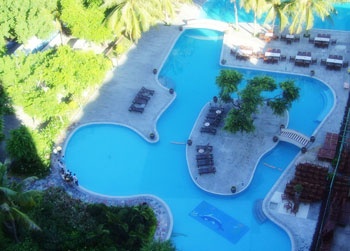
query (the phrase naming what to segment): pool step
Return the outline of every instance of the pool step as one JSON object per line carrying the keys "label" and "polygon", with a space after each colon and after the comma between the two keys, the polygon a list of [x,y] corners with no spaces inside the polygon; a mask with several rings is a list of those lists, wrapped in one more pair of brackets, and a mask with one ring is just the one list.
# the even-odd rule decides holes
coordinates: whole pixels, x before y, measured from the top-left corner
{"label": "pool step", "polygon": [[304,135],[301,133],[290,129],[286,129],[282,128],[281,130],[279,139],[293,144],[301,148],[304,147],[306,147],[310,141],[310,138],[305,135]]}
{"label": "pool step", "polygon": [[264,223],[267,219],[267,217],[263,211],[262,207],[263,203],[263,199],[259,199],[255,201],[254,206],[254,214],[257,220],[260,224]]}

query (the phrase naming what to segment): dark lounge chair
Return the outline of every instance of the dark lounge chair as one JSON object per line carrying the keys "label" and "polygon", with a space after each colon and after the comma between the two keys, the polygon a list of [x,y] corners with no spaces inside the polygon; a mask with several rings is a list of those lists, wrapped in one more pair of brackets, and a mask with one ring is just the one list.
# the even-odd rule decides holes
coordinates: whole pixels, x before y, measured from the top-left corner
{"label": "dark lounge chair", "polygon": [[202,154],[197,154],[196,156],[196,160],[201,160],[205,159],[212,160],[213,158],[213,154],[204,153]]}
{"label": "dark lounge chair", "polygon": [[220,110],[222,114],[224,111],[225,111],[223,107],[222,107],[213,106],[209,108],[209,112],[215,112],[219,110],[219,112]]}
{"label": "dark lounge chair", "polygon": [[197,152],[201,153],[201,152],[203,153],[208,152],[212,152],[213,148],[214,147],[208,144],[206,145],[197,145],[196,148]]}
{"label": "dark lounge chair", "polygon": [[198,172],[200,175],[205,174],[214,173],[215,175],[216,171],[216,168],[214,166],[210,166],[208,167],[204,167],[198,168]]}
{"label": "dark lounge chair", "polygon": [[134,97],[133,103],[136,104],[147,104],[148,102],[148,100],[140,97],[136,97],[135,99]]}
{"label": "dark lounge chair", "polygon": [[139,90],[139,94],[145,94],[152,95],[153,96],[155,92],[154,90],[149,89],[145,87],[142,87],[140,91]]}
{"label": "dark lounge chair", "polygon": [[216,128],[210,127],[201,127],[200,132],[203,133],[208,133],[214,135],[215,135],[217,131]]}
{"label": "dark lounge chair", "polygon": [[130,106],[129,109],[130,112],[136,112],[143,113],[144,109],[144,107],[138,107],[133,104],[133,105]]}
{"label": "dark lounge chair", "polygon": [[214,160],[212,159],[199,159],[201,160],[197,160],[197,167],[208,166],[210,166],[214,164]]}

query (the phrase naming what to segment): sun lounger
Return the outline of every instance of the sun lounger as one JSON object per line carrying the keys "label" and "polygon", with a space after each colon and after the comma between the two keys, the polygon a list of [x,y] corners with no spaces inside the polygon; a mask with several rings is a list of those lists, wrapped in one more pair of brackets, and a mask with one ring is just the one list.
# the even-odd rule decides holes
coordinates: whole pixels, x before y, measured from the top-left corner
{"label": "sun lounger", "polygon": [[136,104],[147,104],[148,102],[148,100],[140,97],[136,97],[135,99],[134,97],[133,103]]}
{"label": "sun lounger", "polygon": [[197,145],[196,148],[197,152],[202,153],[208,152],[212,152],[213,148],[214,147],[208,144],[206,145]]}
{"label": "sun lounger", "polygon": [[197,160],[197,167],[210,166],[214,164],[214,163],[213,159],[199,159],[201,160]]}
{"label": "sun lounger", "polygon": [[141,94],[145,94],[152,95],[153,96],[155,92],[156,91],[143,87],[142,87],[139,93]]}
{"label": "sun lounger", "polygon": [[196,160],[208,159],[211,160],[213,159],[213,154],[203,153],[201,154],[197,154],[196,156]]}
{"label": "sun lounger", "polygon": [[140,98],[148,100],[152,99],[151,98],[150,96],[145,94],[139,93],[136,95],[136,98]]}
{"label": "sun lounger", "polygon": [[222,113],[225,111],[223,107],[212,106],[211,108],[210,106],[209,112],[213,112],[220,111]]}
{"label": "sun lounger", "polygon": [[143,113],[144,109],[144,107],[138,107],[133,104],[129,107],[129,111],[132,112],[136,112]]}
{"label": "sun lounger", "polygon": [[214,173],[215,175],[216,171],[216,168],[214,166],[210,166],[208,167],[204,167],[198,168],[198,172],[200,175],[205,174]]}
{"label": "sun lounger", "polygon": [[210,127],[201,127],[200,132],[203,133],[208,133],[214,135],[215,135],[217,131],[216,128]]}
{"label": "sun lounger", "polygon": [[221,122],[221,118],[216,118],[208,119],[208,117],[204,123],[206,125],[208,122],[213,129],[213,127],[217,127],[219,126]]}
{"label": "sun lounger", "polygon": [[222,115],[220,114],[215,113],[217,112],[209,112],[206,116],[206,118],[222,118]]}

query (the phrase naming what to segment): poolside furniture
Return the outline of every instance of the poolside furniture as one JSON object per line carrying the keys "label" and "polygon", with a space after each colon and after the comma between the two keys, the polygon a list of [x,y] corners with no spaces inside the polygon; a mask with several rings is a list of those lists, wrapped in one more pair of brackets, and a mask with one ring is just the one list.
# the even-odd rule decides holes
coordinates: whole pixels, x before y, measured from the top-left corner
{"label": "poolside furniture", "polygon": [[208,126],[204,126],[206,127],[201,127],[200,132],[202,133],[206,133],[210,134],[215,135],[217,131],[216,128],[215,128]]}
{"label": "poolside furniture", "polygon": [[253,49],[251,47],[245,46],[240,46],[237,52],[237,55],[244,59],[250,58],[251,57],[253,53]]}
{"label": "poolside furniture", "polygon": [[[223,107],[213,106],[212,105],[209,109],[209,112],[223,113],[225,110]],[[221,112],[218,112],[219,111]]]}
{"label": "poolside furniture", "polygon": [[207,167],[202,167],[198,168],[198,172],[200,175],[205,174],[215,173],[214,174],[216,173],[216,168],[214,166],[211,166]]}
{"label": "poolside furniture", "polygon": [[343,66],[343,56],[339,55],[329,55],[327,59],[326,60],[326,69],[333,70],[341,70],[341,69]]}
{"label": "poolside furniture", "polygon": [[206,145],[197,145],[196,148],[197,152],[202,153],[208,152],[212,152],[213,148],[214,147],[208,144]]}
{"label": "poolside furniture", "polygon": [[281,51],[280,49],[270,48],[265,52],[264,56],[268,58],[273,58],[280,59],[281,55]]}
{"label": "poolside furniture", "polygon": [[303,52],[299,51],[295,57],[295,65],[298,66],[308,67],[311,63],[312,61],[311,52]]}
{"label": "poolside furniture", "polygon": [[324,48],[328,48],[330,41],[331,35],[329,34],[318,34],[314,39],[314,43],[315,47]]}
{"label": "poolside furniture", "polygon": [[197,161],[197,167],[209,166],[214,165],[214,160],[212,159],[200,159],[198,160]]}
{"label": "poolside furniture", "polygon": [[132,101],[132,103],[129,109],[130,112],[134,112],[143,113],[144,109],[148,102],[154,94],[156,92],[153,90],[149,89],[145,87],[141,87],[141,88],[137,93]]}
{"label": "poolside furniture", "polygon": [[140,94],[144,94],[153,96],[155,92],[154,90],[146,88],[147,87],[142,87],[140,91],[139,92]]}
{"label": "poolside furniture", "polygon": [[135,97],[133,101],[133,104],[147,104],[148,102],[148,100],[141,97]]}
{"label": "poolside furniture", "polygon": [[201,153],[196,155],[196,160],[209,159],[213,159],[213,154],[205,153]]}
{"label": "poolside furniture", "polygon": [[300,42],[300,35],[294,35],[294,41],[299,42]]}
{"label": "poolside furniture", "polygon": [[341,69],[343,66],[343,56],[339,55],[329,55],[327,59],[326,60],[326,69],[333,70],[341,70]]}
{"label": "poolside furniture", "polygon": [[317,153],[318,160],[331,162],[335,157],[337,144],[338,143],[339,135],[335,133],[327,132],[323,146],[319,149],[318,154]]}
{"label": "poolside furniture", "polygon": [[220,111],[220,113],[212,112],[208,112],[210,113],[206,114],[206,118],[208,119],[212,119],[221,118],[222,116]]}
{"label": "poolside furniture", "polygon": [[287,34],[286,37],[286,43],[289,44],[291,44],[294,40],[295,42],[295,36],[292,34]]}
{"label": "poolside furniture", "polygon": [[132,112],[134,112],[143,113],[144,109],[144,107],[138,107],[133,104],[129,107],[129,111]]}

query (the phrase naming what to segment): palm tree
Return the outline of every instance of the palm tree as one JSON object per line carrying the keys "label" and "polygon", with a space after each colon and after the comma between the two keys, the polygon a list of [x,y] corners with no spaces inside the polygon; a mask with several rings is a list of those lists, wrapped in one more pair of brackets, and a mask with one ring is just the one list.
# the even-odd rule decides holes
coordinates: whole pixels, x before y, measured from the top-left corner
{"label": "palm tree", "polygon": [[248,12],[253,11],[254,15],[254,35],[256,34],[257,20],[259,18],[264,14],[268,6],[266,2],[266,0],[241,0],[240,5],[241,3],[241,7],[242,7]]}
{"label": "palm tree", "polygon": [[270,23],[271,21],[271,26],[274,27],[276,19],[280,20],[279,21],[279,30],[282,32],[288,24],[288,17],[285,10],[286,3],[285,1],[277,0],[267,0],[267,12],[265,20],[265,23]]}
{"label": "palm tree", "polygon": [[151,26],[162,20],[168,23],[168,18],[174,15],[175,11],[174,10],[176,1],[170,0],[151,0],[147,1],[143,0],[107,0],[104,6],[110,11],[105,20],[105,23],[113,30],[115,35],[118,36],[122,35],[128,38],[133,41],[137,41],[141,36],[142,32],[149,30]]}
{"label": "palm tree", "polygon": [[18,232],[17,229],[20,224],[25,226],[31,230],[41,230],[39,226],[35,224],[35,222],[30,219],[29,216],[24,213],[19,208],[34,205],[34,197],[39,193],[36,191],[23,191],[23,188],[26,183],[34,180],[36,177],[29,177],[18,183],[9,183],[7,177],[7,168],[5,164],[0,163],[0,211],[4,214],[3,222],[2,222],[7,231],[13,234],[13,237],[16,242],[19,242]]}
{"label": "palm tree", "polygon": [[330,17],[330,15],[334,12],[334,8],[333,4],[337,1],[333,0],[324,1],[326,0],[305,0],[301,1],[297,0],[293,0],[286,4],[286,9],[288,14],[291,19],[291,24],[288,31],[292,34],[297,34],[301,33],[304,29],[308,31],[313,27],[314,23],[314,15],[318,16],[323,20]]}

